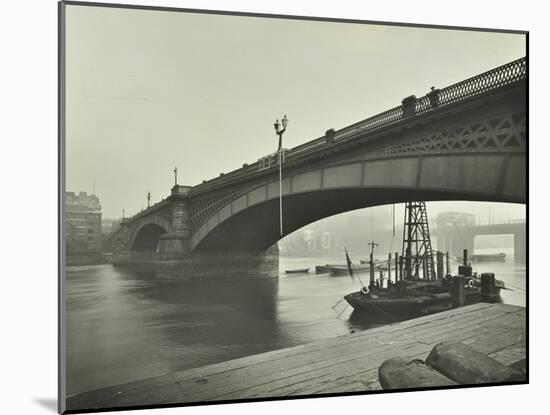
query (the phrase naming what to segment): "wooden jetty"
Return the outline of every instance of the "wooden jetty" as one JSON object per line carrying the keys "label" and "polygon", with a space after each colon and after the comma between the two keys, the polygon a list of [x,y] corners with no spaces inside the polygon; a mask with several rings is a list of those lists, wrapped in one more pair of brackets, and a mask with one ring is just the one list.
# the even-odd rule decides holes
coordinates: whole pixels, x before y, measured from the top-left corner
{"label": "wooden jetty", "polygon": [[210,401],[238,400],[351,392],[365,392],[382,389],[378,380],[378,368],[386,359],[399,356],[409,359],[424,359],[436,343],[444,341],[460,341],[506,365],[519,364],[526,356],[526,310],[522,307],[500,304],[479,303],[355,333],[228,361],[80,394],[68,398],[67,405],[68,410],[80,410],[98,408],[113,408],[123,406],[177,404]]}

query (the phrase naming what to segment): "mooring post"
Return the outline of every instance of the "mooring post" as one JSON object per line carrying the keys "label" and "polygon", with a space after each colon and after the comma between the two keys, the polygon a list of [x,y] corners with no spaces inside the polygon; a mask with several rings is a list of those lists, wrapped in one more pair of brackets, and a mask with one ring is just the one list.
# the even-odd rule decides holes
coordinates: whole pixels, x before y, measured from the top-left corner
{"label": "mooring post", "polygon": [[390,286],[391,282],[391,272],[392,260],[392,256],[391,251],[388,256],[388,287]]}
{"label": "mooring post", "polygon": [[375,284],[375,276],[374,267],[373,254],[371,251],[370,256],[369,263],[370,281],[369,287],[373,287]]}
{"label": "mooring post", "polygon": [[494,273],[481,273],[481,300],[485,302],[494,302],[498,300],[498,296],[496,288],[496,282]]}
{"label": "mooring post", "polygon": [[443,274],[444,269],[443,268],[443,254],[441,251],[437,251],[436,255],[437,261],[437,279],[442,279],[444,275]]}
{"label": "mooring post", "polygon": [[428,269],[427,262],[427,258],[425,256],[422,258],[423,274],[423,278],[426,279],[427,279],[428,275]]}
{"label": "mooring post", "polygon": [[453,277],[452,296],[452,303],[454,307],[459,307],[465,305],[465,295],[464,276],[460,275],[456,275],[458,276]]}
{"label": "mooring post", "polygon": [[395,281],[397,282],[399,279],[399,256],[397,251],[395,254]]}
{"label": "mooring post", "polygon": [[405,263],[404,268],[404,274],[403,279],[408,279],[410,278],[412,273],[411,264],[411,251],[409,247],[408,246],[405,252],[405,260],[404,258]]}

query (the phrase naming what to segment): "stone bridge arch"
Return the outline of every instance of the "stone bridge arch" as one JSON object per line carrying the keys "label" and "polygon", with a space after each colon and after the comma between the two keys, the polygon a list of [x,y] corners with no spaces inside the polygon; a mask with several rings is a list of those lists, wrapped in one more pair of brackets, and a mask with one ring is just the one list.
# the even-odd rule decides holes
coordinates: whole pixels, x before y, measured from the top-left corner
{"label": "stone bridge arch", "polygon": [[147,216],[139,220],[139,222],[134,224],[128,244],[128,249],[131,251],[155,251],[158,239],[161,235],[171,233],[173,230],[172,224],[166,219],[157,215],[150,216]]}
{"label": "stone bridge arch", "polygon": [[[307,171],[286,177],[282,182],[284,236],[312,222],[343,212],[373,206],[419,200],[431,201],[444,200],[463,200],[525,203],[526,158],[525,153],[465,152],[438,153],[345,162]],[[192,235],[190,246],[193,252],[261,252],[279,240],[279,214],[278,210],[279,184],[274,180],[243,192],[217,211]]]}

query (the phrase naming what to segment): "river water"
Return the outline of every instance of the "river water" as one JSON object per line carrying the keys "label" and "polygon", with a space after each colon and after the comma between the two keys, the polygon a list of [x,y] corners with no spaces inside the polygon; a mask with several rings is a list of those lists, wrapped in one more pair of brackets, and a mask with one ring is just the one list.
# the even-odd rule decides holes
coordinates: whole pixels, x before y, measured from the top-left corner
{"label": "river water", "polygon": [[[357,290],[360,285],[348,277],[335,277],[314,274],[314,265],[330,263],[344,263],[343,255],[335,257],[280,258],[279,278],[224,282],[167,283],[107,265],[68,267],[66,277],[67,368],[67,391],[69,395],[194,367],[337,336],[387,323],[369,319],[352,311],[345,301],[338,303],[344,295]],[[474,264],[477,272],[493,272],[515,291],[502,291],[503,303],[525,306],[526,264],[516,264],[509,254],[504,262]],[[285,274],[284,270],[310,267],[309,274]]]}

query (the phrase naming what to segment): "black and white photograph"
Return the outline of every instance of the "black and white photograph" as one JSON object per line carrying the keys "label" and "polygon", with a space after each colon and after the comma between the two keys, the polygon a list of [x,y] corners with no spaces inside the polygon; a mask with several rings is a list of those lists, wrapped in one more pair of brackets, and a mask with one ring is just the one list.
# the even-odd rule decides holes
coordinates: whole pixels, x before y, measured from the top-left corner
{"label": "black and white photograph", "polygon": [[60,7],[62,146],[63,165],[62,248],[62,392],[66,410],[76,411],[219,402],[527,382],[526,348],[527,56],[527,32],[503,30],[491,31],[246,14],[61,3]]}

